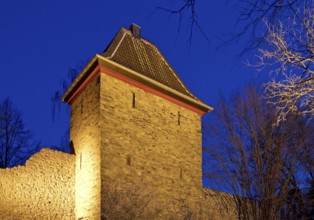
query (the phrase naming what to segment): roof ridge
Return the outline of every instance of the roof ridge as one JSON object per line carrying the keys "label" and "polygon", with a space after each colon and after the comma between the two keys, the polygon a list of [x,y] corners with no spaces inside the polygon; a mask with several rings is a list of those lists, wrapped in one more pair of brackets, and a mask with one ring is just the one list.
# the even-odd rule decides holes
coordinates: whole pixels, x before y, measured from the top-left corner
{"label": "roof ridge", "polygon": [[114,50],[109,57],[112,58],[115,54],[119,47],[125,37],[126,33],[127,35],[127,30],[123,28],[122,27],[120,31],[123,31],[123,34],[120,40],[116,46]]}

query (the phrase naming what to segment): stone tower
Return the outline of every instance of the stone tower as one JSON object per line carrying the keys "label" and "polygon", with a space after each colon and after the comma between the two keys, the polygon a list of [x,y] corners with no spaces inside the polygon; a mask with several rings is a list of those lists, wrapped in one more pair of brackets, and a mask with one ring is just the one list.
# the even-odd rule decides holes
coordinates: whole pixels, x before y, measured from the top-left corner
{"label": "stone tower", "polygon": [[158,198],[158,203],[169,207],[172,202],[184,196],[194,211],[198,214],[202,195],[202,157],[201,116],[212,109],[201,101],[190,92],[154,44],[142,38],[140,28],[133,23],[129,30],[122,28],[116,35],[104,52],[95,56],[87,65],[74,81],[62,98],[71,106],[71,120],[70,135],[75,149],[76,159],[76,214],[78,219],[99,219],[103,208],[106,203],[103,198],[105,184],[111,181],[118,181],[124,184],[133,184],[144,183],[149,188],[153,189]]}

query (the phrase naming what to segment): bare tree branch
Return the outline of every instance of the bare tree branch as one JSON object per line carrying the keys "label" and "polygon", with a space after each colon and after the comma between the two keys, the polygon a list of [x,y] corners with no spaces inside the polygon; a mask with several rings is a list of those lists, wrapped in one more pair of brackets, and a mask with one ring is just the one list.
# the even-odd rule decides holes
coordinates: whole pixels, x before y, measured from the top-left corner
{"label": "bare tree branch", "polygon": [[26,129],[22,119],[22,115],[20,111],[15,107],[10,99],[6,98],[3,102],[0,103],[0,168],[5,168],[23,164],[29,157],[39,150],[40,144],[35,142],[31,143],[32,135],[30,131]]}
{"label": "bare tree branch", "polygon": [[[267,47],[259,49],[258,57],[260,61],[255,65],[261,70],[268,66],[274,69],[270,72],[275,75],[272,80],[265,85],[266,91],[266,96],[269,102],[277,106],[278,119],[276,123],[286,119],[287,115],[298,112],[306,116],[313,117],[314,111],[314,1],[308,1],[303,8],[296,10],[294,16],[284,22],[279,21],[275,24],[269,22],[265,19],[265,24],[268,34],[266,38],[268,44]],[[311,7],[309,7],[309,2],[311,2]]]}
{"label": "bare tree branch", "polygon": [[[211,173],[205,173],[211,182],[214,182],[216,186],[220,186],[219,190],[226,190],[234,195],[233,200],[237,205],[239,213],[242,219],[252,219],[256,220],[265,219],[280,219],[281,212],[284,210],[291,215],[306,215],[300,210],[292,210],[295,204],[300,204],[299,198],[303,198],[304,195],[300,193],[300,187],[308,184],[306,178],[299,178],[307,172],[307,177],[311,178],[310,172],[305,169],[309,164],[314,161],[314,155],[307,158],[300,154],[301,149],[307,152],[314,143],[308,130],[313,131],[314,127],[309,126],[301,115],[297,115],[289,114],[286,121],[274,126],[277,119],[274,106],[266,102],[253,86],[246,88],[245,93],[239,93],[234,96],[229,104],[223,99],[215,109],[217,117],[211,123],[209,131],[210,131],[208,144],[204,149],[205,154],[209,163]],[[310,159],[305,163],[300,161]]]}
{"label": "bare tree branch", "polygon": [[201,25],[199,23],[198,16],[195,8],[196,2],[196,0],[183,0],[183,4],[176,9],[172,9],[163,7],[157,7],[158,10],[161,10],[166,12],[170,14],[171,15],[178,16],[179,18],[177,33],[178,34],[180,33],[182,24],[183,15],[185,12],[188,13],[189,23],[189,33],[188,42],[190,46],[192,44],[193,34],[195,30],[195,29],[200,31],[202,36],[204,37],[207,42],[210,42],[210,40],[206,33],[203,29]]}
{"label": "bare tree branch", "polygon": [[62,104],[61,98],[71,84],[78,75],[83,69],[84,67],[88,62],[86,61],[82,61],[74,68],[69,68],[67,73],[67,77],[61,80],[60,81],[60,88],[54,91],[53,95],[51,97],[51,108],[52,120],[54,121],[57,114],[61,109],[61,102]]}

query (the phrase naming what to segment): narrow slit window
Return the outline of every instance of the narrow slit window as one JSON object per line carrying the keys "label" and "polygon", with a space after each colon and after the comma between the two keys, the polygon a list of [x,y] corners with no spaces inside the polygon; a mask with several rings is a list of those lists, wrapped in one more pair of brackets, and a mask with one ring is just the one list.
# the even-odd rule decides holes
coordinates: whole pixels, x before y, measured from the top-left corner
{"label": "narrow slit window", "polygon": [[181,118],[180,111],[178,111],[178,123],[179,127],[180,125],[181,121],[180,123]]}
{"label": "narrow slit window", "polygon": [[81,115],[83,112],[83,99],[81,99],[80,107],[81,111]]}
{"label": "narrow slit window", "polygon": [[127,155],[126,162],[126,163],[129,167],[131,164],[131,156],[129,155]]}
{"label": "narrow slit window", "polygon": [[181,165],[180,170],[180,179],[182,179],[183,175],[183,170]]}
{"label": "narrow slit window", "polygon": [[133,97],[132,98],[132,108],[135,108],[136,106],[136,98],[135,93],[132,93]]}
{"label": "narrow slit window", "polygon": [[80,171],[82,168],[82,153],[80,153]]}

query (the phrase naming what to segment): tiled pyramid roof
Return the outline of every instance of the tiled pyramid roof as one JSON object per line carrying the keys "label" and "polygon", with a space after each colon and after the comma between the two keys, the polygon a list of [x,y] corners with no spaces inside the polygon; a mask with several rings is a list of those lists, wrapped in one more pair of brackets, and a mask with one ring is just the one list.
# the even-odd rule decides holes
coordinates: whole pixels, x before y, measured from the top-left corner
{"label": "tiled pyramid roof", "polygon": [[130,30],[122,28],[116,35],[109,45],[102,54],[96,54],[85,67],[82,71],[75,79],[64,94],[62,100],[70,104],[74,101],[77,96],[100,71],[105,71],[112,70],[117,72],[107,72],[107,74],[118,74],[114,76],[120,78],[121,77],[130,82],[137,82],[152,89],[156,92],[162,94],[162,97],[167,97],[179,104],[202,115],[207,112],[212,110],[212,108],[201,101],[190,92],[154,44],[140,37],[140,28],[134,24],[132,24]]}
{"label": "tiled pyramid roof", "polygon": [[155,45],[148,41],[140,37],[140,31],[139,27],[133,24],[129,30],[122,28],[116,35],[112,41],[102,54],[100,55],[130,69],[154,80],[183,94],[188,96],[196,100],[199,100],[186,87],[173,69],[169,64],[161,53]]}

